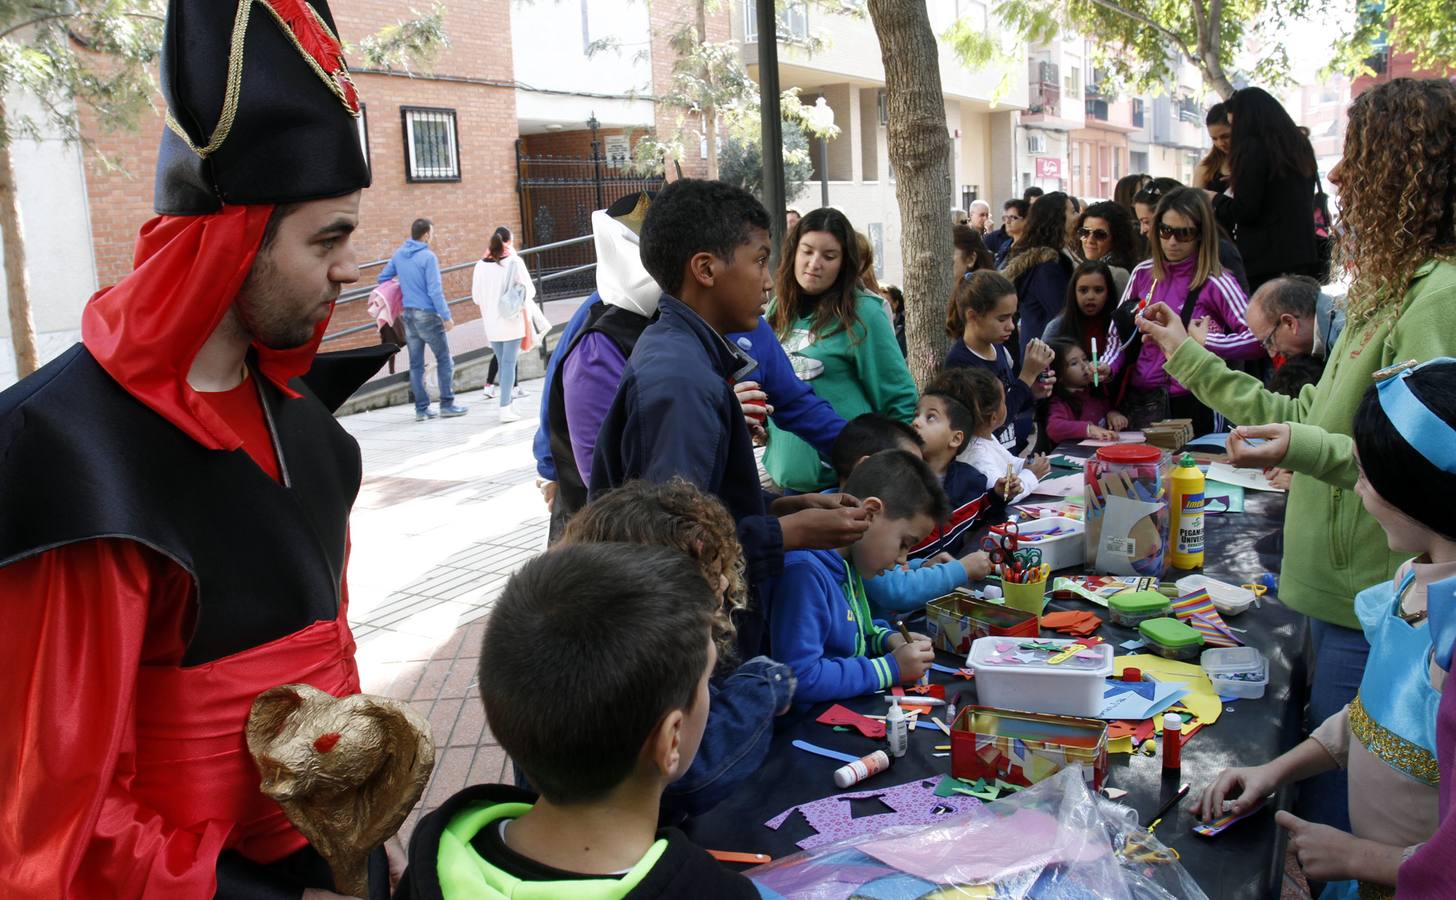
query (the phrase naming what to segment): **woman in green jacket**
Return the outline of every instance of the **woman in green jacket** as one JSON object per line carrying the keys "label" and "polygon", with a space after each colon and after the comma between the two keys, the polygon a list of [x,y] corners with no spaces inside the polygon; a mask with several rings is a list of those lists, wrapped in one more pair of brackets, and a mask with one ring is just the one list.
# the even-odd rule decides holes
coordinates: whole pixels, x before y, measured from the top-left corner
{"label": "woman in green jacket", "polygon": [[[776,279],[776,296],[768,318],[800,378],[805,381],[847,421],[867,412],[877,412],[908,423],[914,419],[918,394],[881,298],[857,288],[860,260],[854,232],[847,218],[837,210],[822,207],[805,215],[790,233]],[[778,486],[802,492],[816,491],[835,484],[834,472],[810,444],[770,423],[768,447],[764,457],[764,466]]]}
{"label": "woman in green jacket", "polygon": [[[1380,526],[1364,509],[1354,489],[1359,473],[1352,440],[1353,415],[1375,372],[1398,362],[1456,355],[1456,87],[1445,81],[1399,78],[1370,90],[1352,103],[1342,162],[1328,174],[1340,193],[1343,216],[1342,255],[1354,279],[1346,300],[1347,326],[1331,351],[1321,380],[1294,399],[1274,394],[1249,375],[1234,371],[1188,336],[1178,316],[1161,303],[1146,312],[1139,325],[1167,354],[1166,371],[1206,404],[1242,425],[1228,441],[1232,462],[1247,467],[1280,467],[1294,472],[1286,513],[1279,599],[1310,617],[1314,656],[1309,718],[1317,724],[1340,709],[1356,695],[1368,650],[1352,601],[1358,591],[1391,578],[1402,557],[1390,551]],[[1318,802],[1305,810],[1319,821],[1348,829],[1342,784],[1315,787]],[[1258,335],[1267,347],[1272,335]]]}

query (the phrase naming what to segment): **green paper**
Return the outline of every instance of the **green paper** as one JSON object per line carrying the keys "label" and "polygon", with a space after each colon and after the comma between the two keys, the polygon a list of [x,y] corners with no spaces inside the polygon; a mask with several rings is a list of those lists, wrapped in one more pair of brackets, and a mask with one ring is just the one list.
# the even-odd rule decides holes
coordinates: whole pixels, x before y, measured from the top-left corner
{"label": "green paper", "polygon": [[847,732],[851,730],[848,726],[842,726],[836,725],[838,726],[833,726],[833,730],[839,732]]}
{"label": "green paper", "polygon": [[1244,513],[1245,490],[1242,486],[1232,485],[1214,480],[1207,480],[1205,486],[1204,494],[1205,498],[1222,496],[1227,497],[1227,512],[1232,513]]}
{"label": "green paper", "polygon": [[948,775],[943,777],[937,786],[934,791],[935,796],[943,798],[949,798],[960,789],[960,780]]}

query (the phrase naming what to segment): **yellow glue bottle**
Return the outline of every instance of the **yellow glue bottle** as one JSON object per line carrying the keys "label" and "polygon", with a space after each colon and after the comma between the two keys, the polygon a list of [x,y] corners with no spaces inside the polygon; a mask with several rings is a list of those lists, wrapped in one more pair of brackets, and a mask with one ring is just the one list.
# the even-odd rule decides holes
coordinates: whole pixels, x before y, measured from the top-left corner
{"label": "yellow glue bottle", "polygon": [[1173,542],[1171,564],[1174,568],[1186,570],[1201,568],[1204,563],[1204,524],[1205,478],[1190,454],[1184,454],[1173,471],[1171,478],[1171,531]]}

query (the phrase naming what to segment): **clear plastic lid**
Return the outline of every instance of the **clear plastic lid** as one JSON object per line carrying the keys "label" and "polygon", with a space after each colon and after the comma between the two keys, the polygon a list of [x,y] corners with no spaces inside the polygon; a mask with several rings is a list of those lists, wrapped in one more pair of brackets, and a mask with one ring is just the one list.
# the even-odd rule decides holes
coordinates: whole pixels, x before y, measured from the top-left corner
{"label": "clear plastic lid", "polygon": [[1262,670],[1265,663],[1262,654],[1256,649],[1251,647],[1212,648],[1203,652],[1200,658],[1201,667],[1211,675],[1245,673],[1256,673]]}

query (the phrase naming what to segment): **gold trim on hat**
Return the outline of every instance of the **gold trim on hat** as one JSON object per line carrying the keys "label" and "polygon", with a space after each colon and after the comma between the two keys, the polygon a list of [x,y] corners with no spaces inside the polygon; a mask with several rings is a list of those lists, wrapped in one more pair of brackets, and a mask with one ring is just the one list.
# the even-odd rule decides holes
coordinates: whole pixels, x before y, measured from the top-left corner
{"label": "gold trim on hat", "polygon": [[[218,122],[205,146],[199,147],[178,123],[169,106],[165,118],[165,125],[179,136],[192,152],[205,159],[220,148],[229,135],[237,113],[241,89],[244,45],[251,9],[255,3],[263,6],[273,17],[282,31],[319,78],[340,101],[352,117],[357,118],[362,114],[356,103],[351,105],[344,85],[354,86],[342,55],[338,56],[338,67],[330,74],[307,51],[281,16],[266,0],[239,0],[230,41],[226,86],[222,110]],[[342,44],[311,3],[303,3],[323,30],[337,43]]]}

